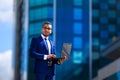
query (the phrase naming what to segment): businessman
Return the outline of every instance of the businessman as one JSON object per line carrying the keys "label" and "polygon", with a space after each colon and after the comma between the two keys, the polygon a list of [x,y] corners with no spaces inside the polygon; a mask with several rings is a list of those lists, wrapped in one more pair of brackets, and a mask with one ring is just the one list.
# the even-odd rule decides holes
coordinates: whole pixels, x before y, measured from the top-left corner
{"label": "businessman", "polygon": [[49,36],[52,32],[52,26],[50,22],[45,22],[42,26],[42,32],[40,36],[38,37],[32,38],[31,44],[30,47],[30,52],[31,58],[32,56],[35,60],[34,70],[36,78],[36,80],[55,80],[53,79],[54,75],[54,72],[55,64],[60,64],[62,63],[67,59],[65,55],[63,58],[59,59],[56,58],[55,51],[55,45],[49,38]]}

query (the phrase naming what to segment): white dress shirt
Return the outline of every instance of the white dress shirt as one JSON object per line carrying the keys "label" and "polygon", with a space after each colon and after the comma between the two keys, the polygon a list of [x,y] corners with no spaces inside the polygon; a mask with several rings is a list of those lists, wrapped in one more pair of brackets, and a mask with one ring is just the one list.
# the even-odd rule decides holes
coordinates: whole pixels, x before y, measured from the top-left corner
{"label": "white dress shirt", "polygon": [[[48,54],[51,54],[51,49],[50,40],[49,42],[48,37],[46,37],[42,34],[41,35],[45,43],[47,42],[48,48]],[[44,55],[44,60],[48,59],[47,58],[47,55]],[[45,37],[46,38],[46,42],[45,39]]]}

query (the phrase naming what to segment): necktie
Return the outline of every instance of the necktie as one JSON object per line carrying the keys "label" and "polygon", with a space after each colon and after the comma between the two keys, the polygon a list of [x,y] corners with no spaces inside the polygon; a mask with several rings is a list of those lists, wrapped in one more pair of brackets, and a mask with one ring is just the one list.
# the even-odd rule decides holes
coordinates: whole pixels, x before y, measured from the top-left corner
{"label": "necktie", "polygon": [[47,39],[45,37],[45,43],[48,50],[50,50],[48,48]]}
{"label": "necktie", "polygon": [[45,37],[45,43],[48,50],[49,55],[50,53],[50,51],[47,40]]}

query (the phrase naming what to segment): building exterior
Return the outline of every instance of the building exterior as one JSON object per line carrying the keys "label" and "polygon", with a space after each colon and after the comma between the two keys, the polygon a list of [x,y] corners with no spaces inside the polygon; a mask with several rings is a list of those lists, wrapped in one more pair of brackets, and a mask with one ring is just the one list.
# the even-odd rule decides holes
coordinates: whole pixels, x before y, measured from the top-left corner
{"label": "building exterior", "polygon": [[[89,78],[89,27],[89,1],[87,0],[70,0],[69,2],[66,0],[56,0],[56,46],[57,54],[59,55],[61,50],[62,44],[66,42],[67,43],[72,43],[72,48],[71,55],[68,61],[67,61],[63,64],[61,66],[57,66],[56,71],[56,80],[76,80],[81,79],[88,80]],[[69,75],[71,76],[68,76]],[[88,77],[85,77],[86,76]]]}
{"label": "building exterior", "polygon": [[[51,21],[49,22],[53,23],[53,0],[29,0],[29,12],[28,10],[29,17],[28,22],[29,20],[28,26],[29,24],[28,28],[29,26],[28,33],[28,46],[29,46],[31,42],[31,38],[36,36],[40,36],[41,30],[41,29],[43,22],[47,21]],[[28,59],[28,80],[33,80],[35,79],[33,70],[34,64],[34,59],[29,56]],[[53,34],[52,33],[51,38],[53,38]]]}
{"label": "building exterior", "polygon": [[13,57],[14,57],[13,66],[15,72],[14,73],[14,80],[26,80],[27,78],[27,58],[28,52],[27,37],[28,39],[27,35],[28,31],[27,33],[28,19],[27,21],[28,17],[27,12],[28,12],[28,8],[27,5],[28,7],[27,2],[28,4],[27,0],[14,0],[14,4],[15,24],[16,28],[15,26],[16,30],[15,35],[15,49]]}
{"label": "building exterior", "polygon": [[[34,80],[35,78],[33,71],[34,59],[33,59],[29,56],[29,52],[28,52],[32,37],[39,36],[41,33],[42,22],[49,21],[52,23],[53,27],[53,32],[50,37],[56,44],[56,53],[59,58],[61,50],[63,42],[64,43],[72,43],[72,47],[71,54],[69,58],[64,64],[60,65],[61,66],[56,65],[56,74],[55,79],[58,80],[91,80],[97,76],[98,76],[99,71],[104,67],[113,62],[113,60],[109,58],[103,57],[101,56],[102,52],[108,45],[109,44],[118,37],[120,37],[120,27],[119,29],[120,22],[120,18],[119,14],[120,10],[120,1],[116,0],[69,0],[69,2],[66,0],[15,0],[15,4],[16,8],[15,7],[16,21],[16,40],[15,47],[16,45],[15,56],[15,80]],[[116,77],[107,77],[110,78],[106,80],[114,79]]]}
{"label": "building exterior", "polygon": [[[21,13],[23,11],[21,10],[22,8],[23,3],[22,5],[23,1],[22,0],[20,1],[13,1],[15,2],[14,6],[17,6],[13,9],[15,10],[15,15],[16,13],[15,18],[15,26],[17,26],[16,29],[16,34],[15,47],[17,47],[15,50],[15,54],[16,52],[15,57],[15,69],[14,76],[14,80],[20,80],[21,79],[20,72],[20,63],[21,65],[20,60],[20,55],[21,51],[20,46],[17,46],[21,44],[21,39],[19,39],[23,36],[20,35],[21,31],[21,24],[22,26],[21,21],[21,16],[22,14],[17,12],[20,10]],[[18,64],[18,65],[17,66],[17,64]]]}
{"label": "building exterior", "polygon": [[119,28],[120,22],[120,14],[119,16],[120,10],[120,1],[118,0],[92,0],[92,44],[93,62],[92,60],[93,64],[93,76],[94,78],[97,74],[99,69],[100,69],[104,66],[111,62],[112,60],[113,59],[109,59],[107,58],[101,57],[101,53],[105,48],[119,37],[120,37],[120,26]]}
{"label": "building exterior", "polygon": [[[89,40],[89,1],[87,0],[86,1],[82,0],[72,0],[68,2],[69,1],[61,0],[29,0],[29,20],[28,39],[28,44],[30,44],[31,40],[31,38],[35,36],[39,36],[41,32],[41,26],[44,21],[50,21],[53,25],[53,33],[51,36],[51,38],[55,41],[56,45],[56,50],[58,58],[60,55],[61,50],[63,42],[64,43],[72,43],[73,47],[72,46],[71,56],[68,61],[64,62],[66,63],[60,66],[56,66],[56,80],[73,80],[80,78],[86,80],[90,79],[89,78]],[[32,80],[34,79],[33,68],[34,61],[33,59],[29,57],[28,60],[28,80]],[[66,75],[70,75],[70,72],[72,72],[71,77]],[[65,73],[63,74],[61,76],[61,73]],[[88,77],[84,77],[87,76],[88,76]],[[83,76],[84,75],[86,76]]]}

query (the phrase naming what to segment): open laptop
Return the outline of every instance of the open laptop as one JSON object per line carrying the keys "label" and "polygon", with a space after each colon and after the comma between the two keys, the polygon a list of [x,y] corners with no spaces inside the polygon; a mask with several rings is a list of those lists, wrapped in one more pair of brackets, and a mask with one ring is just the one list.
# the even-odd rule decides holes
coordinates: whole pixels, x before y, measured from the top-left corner
{"label": "open laptop", "polygon": [[68,58],[69,58],[71,51],[72,44],[70,43],[63,43],[62,49],[61,52],[61,58],[65,56]]}
{"label": "open laptop", "polygon": [[61,58],[55,58],[58,59],[63,58],[65,55],[68,59],[69,57],[71,52],[72,44],[70,43],[63,43],[61,50],[60,57]]}
{"label": "open laptop", "polygon": [[60,57],[53,59],[51,60],[58,60],[64,57],[65,56],[66,56],[68,60],[69,57],[71,52],[72,44],[73,43],[63,43],[61,50],[61,52]]}

